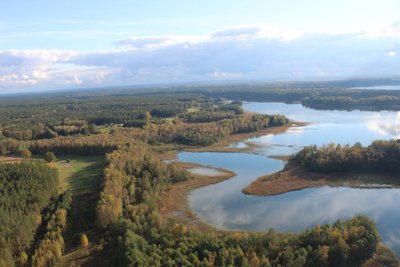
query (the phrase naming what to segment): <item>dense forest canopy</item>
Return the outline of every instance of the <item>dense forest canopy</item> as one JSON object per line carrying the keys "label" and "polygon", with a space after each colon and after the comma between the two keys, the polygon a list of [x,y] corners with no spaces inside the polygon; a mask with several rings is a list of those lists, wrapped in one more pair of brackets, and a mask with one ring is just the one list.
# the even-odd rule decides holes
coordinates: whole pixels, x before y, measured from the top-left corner
{"label": "dense forest canopy", "polygon": [[13,260],[29,250],[32,245],[38,227],[42,222],[41,212],[49,203],[50,199],[57,196],[58,178],[58,174],[56,169],[52,168],[41,162],[30,162],[0,164],[0,262],[0,266],[11,266]]}
{"label": "dense forest canopy", "polygon": [[305,147],[294,156],[294,159],[309,170],[321,172],[348,171],[382,171],[395,173],[400,170],[400,140],[395,140],[385,141],[379,140],[374,142],[370,145],[364,148],[359,142],[352,146],[348,145],[332,144],[318,148],[316,145]]}

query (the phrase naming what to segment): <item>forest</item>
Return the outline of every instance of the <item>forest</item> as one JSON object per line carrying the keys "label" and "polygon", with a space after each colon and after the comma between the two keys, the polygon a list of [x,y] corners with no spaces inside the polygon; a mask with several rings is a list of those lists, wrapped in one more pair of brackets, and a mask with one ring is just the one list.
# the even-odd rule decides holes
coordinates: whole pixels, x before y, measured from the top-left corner
{"label": "forest", "polygon": [[[224,119],[231,119],[244,112],[241,108],[241,101],[300,103],[305,106],[317,109],[358,110],[399,110],[400,91],[394,90],[376,90],[346,89],[358,83],[351,81],[326,83],[282,83],[230,85],[209,85],[186,87],[155,88],[139,89],[128,88],[115,90],[111,93],[103,90],[85,92],[81,93],[74,91],[59,93],[50,93],[45,95],[9,97],[0,98],[0,136],[21,140],[47,139],[62,136],[95,134],[109,130],[110,125],[117,125],[141,128],[150,122],[154,124],[161,124],[173,118],[177,118],[185,123],[215,122]],[[225,99],[235,100],[231,103],[227,102]]]}
{"label": "forest", "polygon": [[[28,262],[28,255],[34,250],[34,261],[42,261],[41,253],[48,255],[55,253],[60,257],[62,249],[61,244],[57,246],[45,244],[46,240],[56,241],[54,236],[49,236],[50,227],[56,227],[56,220],[66,221],[66,209],[68,208],[67,199],[64,200],[64,196],[58,196],[58,175],[57,170],[49,165],[42,162],[37,162],[25,161],[27,162],[9,163],[0,164],[0,226],[0,266],[13,266],[15,261],[21,266],[25,266]],[[57,233],[59,239],[62,239],[60,229]],[[45,266],[36,263],[35,266]]]}
{"label": "forest", "polygon": [[[218,142],[233,134],[255,132],[266,128],[286,125],[290,121],[284,116],[275,114],[265,115],[243,112],[242,100],[266,101],[284,99],[290,102],[297,102],[323,90],[332,94],[349,94],[356,98],[358,90],[290,88],[286,90],[256,88],[244,93],[240,91],[206,87],[187,89],[178,88],[167,93],[122,90],[111,95],[104,92],[77,93],[73,92],[0,99],[0,156],[19,159],[15,161],[0,163],[0,225],[5,226],[0,228],[0,266],[52,266],[62,263],[65,252],[75,249],[79,258],[92,257],[91,265],[104,266],[359,266],[376,254],[380,238],[374,222],[362,215],[329,225],[320,225],[298,234],[281,233],[272,230],[258,233],[215,231],[202,232],[173,220],[163,221],[160,216],[160,203],[162,194],[173,185],[192,179],[192,175],[178,164],[164,162],[157,157],[157,153],[187,148],[204,147]],[[323,148],[307,147],[294,157],[308,168],[322,171],[386,167],[398,171],[399,141],[376,141],[368,147],[331,145]],[[105,156],[106,166],[100,171],[101,190],[90,195],[94,210],[93,227],[88,235],[83,231],[72,232],[79,215],[74,214],[81,204],[72,204],[86,194],[61,190],[58,157],[64,158],[62,165],[65,170],[74,155],[86,156]],[[43,155],[51,155],[51,159],[43,159]],[[374,93],[364,92],[372,98]],[[385,161],[389,156],[393,161]]]}
{"label": "forest", "polygon": [[364,148],[359,142],[352,146],[348,145],[332,144],[318,148],[316,145],[305,147],[300,151],[294,155],[293,159],[310,171],[323,172],[354,171],[381,171],[395,173],[400,170],[400,140],[392,140],[386,141],[378,140]]}
{"label": "forest", "polygon": [[380,96],[373,97],[367,98],[362,98],[356,99],[349,96],[319,96],[307,97],[302,100],[301,103],[303,106],[315,109],[322,110],[331,109],[342,110],[346,110],[350,111],[355,109],[362,110],[374,111],[385,110],[400,110],[400,96],[382,95]]}
{"label": "forest", "polygon": [[380,238],[374,223],[366,217],[359,216],[346,221],[338,221],[333,225],[317,226],[298,235],[278,233],[273,231],[257,234],[249,234],[242,232],[215,234],[198,233],[185,226],[172,221],[167,224],[160,224],[158,218],[157,203],[160,193],[171,183],[180,182],[191,177],[182,170],[176,169],[162,162],[151,160],[144,144],[138,144],[134,154],[128,150],[117,150],[108,156],[109,164],[105,171],[105,176],[103,188],[97,209],[97,220],[100,227],[108,227],[114,231],[112,235],[118,237],[110,245],[113,251],[113,262],[119,266],[357,266],[369,259],[376,251]]}
{"label": "forest", "polygon": [[[298,103],[310,108],[322,110],[366,110],[370,111],[389,110],[399,111],[400,103],[400,91],[396,90],[358,89],[353,87],[380,85],[380,81],[356,80],[350,80],[348,81],[314,82],[272,83],[267,84],[259,83],[238,85],[222,86],[215,85],[204,88],[194,87],[190,92],[216,98],[220,97],[225,98],[243,101],[266,102]],[[391,84],[398,84],[398,81],[386,81]],[[187,90],[176,90],[180,93],[187,92]]]}

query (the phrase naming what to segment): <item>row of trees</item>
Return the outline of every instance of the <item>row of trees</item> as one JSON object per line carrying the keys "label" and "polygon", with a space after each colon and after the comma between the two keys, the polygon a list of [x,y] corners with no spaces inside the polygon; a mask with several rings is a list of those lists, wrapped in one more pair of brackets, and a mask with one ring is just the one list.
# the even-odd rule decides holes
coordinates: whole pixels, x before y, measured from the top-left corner
{"label": "row of trees", "polygon": [[356,99],[349,96],[319,96],[307,97],[302,100],[302,105],[308,107],[315,109],[324,110],[330,109],[343,110],[353,110],[357,109],[362,110],[400,110],[400,96],[390,96],[384,95],[375,97],[367,98]]}
{"label": "row of trees", "polygon": [[346,145],[342,146],[339,144],[332,144],[318,148],[316,145],[305,147],[294,156],[294,159],[309,170],[320,172],[347,171],[389,171],[394,172],[400,170],[400,140],[383,141],[379,140],[374,142],[370,145],[364,148],[359,142],[352,146]]}
{"label": "row of trees", "polygon": [[103,187],[97,209],[97,219],[98,225],[105,227],[117,221],[122,216],[123,211],[128,212],[135,209],[135,205],[139,205],[143,203],[155,203],[160,193],[170,184],[186,180],[190,178],[189,174],[174,163],[168,164],[152,158],[147,145],[139,142],[132,148],[128,148],[117,150],[112,153],[107,155],[108,165],[104,171]]}
{"label": "row of trees", "polygon": [[186,123],[179,121],[169,122],[159,125],[152,124],[142,129],[127,129],[129,136],[136,136],[136,138],[150,144],[179,144],[193,146],[206,146],[217,142],[231,134],[246,133],[261,130],[270,127],[279,126],[287,124],[289,120],[285,116],[277,115],[244,115],[215,122],[199,123]]}
{"label": "row of trees", "polygon": [[194,112],[190,112],[184,113],[181,117],[183,121],[195,123],[196,122],[211,122],[220,121],[226,119],[230,119],[235,117],[238,115],[244,114],[243,108],[241,107],[242,103],[236,101],[229,104],[225,104],[225,101],[220,102],[218,99],[214,101],[218,104],[209,102],[208,105],[203,104],[203,108]]}
{"label": "row of trees", "polygon": [[9,138],[0,139],[0,156],[6,155],[12,152],[15,152],[19,150],[20,148],[20,142],[16,140]]}
{"label": "row of trees", "polygon": [[126,138],[118,139],[119,135],[117,136],[105,134],[96,134],[98,135],[82,136],[77,136],[59,137],[51,139],[37,140],[31,141],[27,143],[30,151],[34,154],[44,154],[47,152],[52,152],[56,154],[66,154],[89,155],[100,155],[111,152],[117,148],[118,144],[123,142]]}
{"label": "row of trees", "polygon": [[66,191],[57,198],[53,198],[43,213],[42,217],[44,221],[40,230],[38,231],[36,244],[34,248],[30,262],[32,266],[39,267],[54,266],[61,258],[64,248],[64,240],[62,234],[66,229],[67,225],[67,214],[71,204],[72,199],[70,191]]}
{"label": "row of trees", "polygon": [[[206,146],[219,141],[231,134],[252,132],[270,127],[279,126],[287,124],[289,120],[285,116],[275,115],[242,115],[233,118],[215,122],[201,123],[186,123],[179,120],[166,122],[161,124],[149,124],[142,128],[117,128],[109,134],[99,134],[87,136],[75,136],[59,137],[51,139],[36,140],[28,142],[25,144],[33,154],[43,154],[50,151],[56,154],[68,154],[95,155],[109,153],[130,144],[134,144],[140,141],[151,144],[177,144],[193,146]],[[20,143],[13,141],[0,141],[0,146],[7,146],[6,150],[17,149]]]}

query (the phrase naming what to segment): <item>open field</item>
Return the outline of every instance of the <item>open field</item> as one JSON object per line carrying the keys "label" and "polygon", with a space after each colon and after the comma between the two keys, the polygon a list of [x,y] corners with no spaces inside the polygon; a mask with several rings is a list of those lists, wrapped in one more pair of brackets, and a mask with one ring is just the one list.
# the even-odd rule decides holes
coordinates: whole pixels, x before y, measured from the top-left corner
{"label": "open field", "polygon": [[[101,186],[103,179],[103,170],[106,166],[106,162],[104,156],[90,156],[65,155],[57,157],[56,166],[59,171],[61,186],[63,190],[71,189],[73,197],[68,219],[69,223],[69,228],[65,235],[65,253],[61,261],[63,266],[79,266],[93,259],[93,255],[97,254],[97,248],[104,238],[104,232],[98,230],[94,227],[95,223],[95,211]],[[88,249],[89,253],[87,254],[80,250],[79,243],[79,233],[85,233],[90,241]]]}
{"label": "open field", "polygon": [[61,185],[64,190],[70,189],[74,194],[79,193],[91,192],[100,190],[102,179],[102,172],[105,165],[105,160],[103,156],[89,156],[67,155],[57,157],[56,167],[59,170]]}

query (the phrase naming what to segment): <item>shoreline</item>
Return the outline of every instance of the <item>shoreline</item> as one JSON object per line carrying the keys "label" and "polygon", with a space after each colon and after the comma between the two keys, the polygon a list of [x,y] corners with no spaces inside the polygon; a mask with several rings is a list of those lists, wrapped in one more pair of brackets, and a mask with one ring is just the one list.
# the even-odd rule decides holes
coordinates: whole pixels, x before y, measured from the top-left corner
{"label": "shoreline", "polygon": [[[163,223],[169,219],[174,219],[183,224],[188,226],[197,231],[208,232],[206,231],[219,232],[232,232],[229,230],[216,228],[199,219],[189,206],[188,197],[191,191],[198,188],[221,182],[233,177],[237,174],[227,169],[218,168],[211,166],[205,166],[195,163],[177,161],[177,151],[168,151],[157,156],[158,159],[176,161],[177,164],[186,169],[201,167],[210,168],[223,173],[222,175],[210,176],[206,175],[192,174],[193,178],[187,181],[171,185],[162,195],[159,202],[160,212],[160,217]],[[219,142],[208,147],[183,149],[183,151],[192,152],[226,152],[256,153],[255,149],[257,145],[250,146],[243,148],[239,148],[227,147],[233,142],[242,142],[248,138],[260,136],[268,134],[280,134],[285,132],[292,127],[302,127],[308,124],[304,122],[290,122],[284,126],[267,128],[260,131],[249,133],[232,135]]]}
{"label": "shoreline", "polygon": [[[395,188],[400,187],[400,184],[393,183],[393,174],[379,172],[375,173],[357,172],[341,172],[325,173],[309,172],[297,163],[289,161],[285,166],[283,170],[274,173],[259,177],[249,185],[242,190],[243,194],[258,196],[268,196],[281,194],[313,187],[315,188],[325,186],[336,187],[365,188]],[[387,183],[377,183],[372,182],[379,177],[380,180],[387,181]]]}
{"label": "shoreline", "polygon": [[224,181],[233,177],[237,174],[226,169],[186,162],[177,162],[178,165],[188,170],[194,168],[206,168],[215,170],[222,174],[214,175],[204,175],[191,173],[192,179],[172,185],[163,193],[159,202],[160,214],[161,221],[166,221],[170,219],[174,219],[183,224],[190,227],[194,230],[204,232],[210,231],[217,232],[224,232],[224,230],[216,228],[197,218],[196,214],[192,210],[189,205],[188,197],[191,191],[195,189]]}
{"label": "shoreline", "polygon": [[290,128],[297,127],[303,127],[310,124],[306,122],[296,122],[292,121],[287,124],[283,126],[271,127],[263,129],[259,131],[248,133],[233,134],[216,143],[206,147],[192,148],[185,148],[184,151],[191,152],[214,152],[237,153],[253,153],[257,154],[257,148],[260,147],[256,144],[251,142],[245,142],[246,147],[242,148],[233,147],[229,147],[230,144],[235,143],[243,142],[247,139],[266,135],[271,134],[276,135],[284,133]]}

